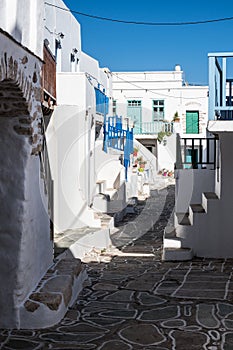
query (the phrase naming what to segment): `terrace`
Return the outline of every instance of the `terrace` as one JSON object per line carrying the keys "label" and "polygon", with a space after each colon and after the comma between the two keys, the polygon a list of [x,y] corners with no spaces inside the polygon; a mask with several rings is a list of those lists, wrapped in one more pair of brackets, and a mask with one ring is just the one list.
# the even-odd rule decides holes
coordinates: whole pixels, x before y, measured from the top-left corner
{"label": "terrace", "polygon": [[157,121],[155,122],[146,122],[136,123],[134,129],[134,133],[137,135],[157,135],[159,132],[174,133],[173,122],[169,122]]}
{"label": "terrace", "polygon": [[226,52],[222,53],[212,53],[208,54],[209,64],[209,120],[233,120],[233,97],[232,93],[233,73],[233,52]]}

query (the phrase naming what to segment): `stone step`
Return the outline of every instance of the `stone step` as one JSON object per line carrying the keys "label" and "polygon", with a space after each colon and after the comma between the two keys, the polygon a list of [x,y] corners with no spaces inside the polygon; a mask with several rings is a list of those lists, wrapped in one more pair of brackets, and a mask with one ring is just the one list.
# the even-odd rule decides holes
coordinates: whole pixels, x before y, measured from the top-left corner
{"label": "stone step", "polygon": [[191,225],[189,218],[189,213],[176,213],[175,216],[176,214],[178,224],[181,225]]}
{"label": "stone step", "polygon": [[114,188],[107,188],[106,190],[105,188],[104,194],[109,196],[110,200],[114,200],[117,196],[117,192],[119,192]]}
{"label": "stone step", "polygon": [[211,202],[219,199],[217,195],[215,194],[217,193],[211,192],[205,192],[203,193],[202,194],[202,205],[206,212],[208,212],[208,207],[210,203],[207,202],[211,201]]}
{"label": "stone step", "polygon": [[189,220],[191,225],[194,225],[195,215],[196,214],[205,214],[206,212],[202,205],[200,204],[191,204],[189,207]]}
{"label": "stone step", "polygon": [[94,217],[95,219],[99,219],[101,222],[101,228],[109,228],[109,229],[114,227],[114,221],[113,217],[108,215],[108,214],[100,212],[94,212]]}
{"label": "stone step", "polygon": [[162,256],[162,260],[165,261],[184,261],[191,260],[193,257],[193,252],[191,248],[164,248],[163,251]]}
{"label": "stone step", "polygon": [[72,257],[62,259],[58,259],[56,262],[47,272],[42,278],[38,285],[24,301],[19,311],[20,318],[19,323],[19,328],[34,329],[40,329],[52,326],[58,323],[63,318],[69,307],[73,305],[78,295],[83,288],[83,282],[88,278],[84,265],[80,259],[76,259]]}
{"label": "stone step", "polygon": [[205,213],[205,210],[201,204],[191,204],[190,207],[193,213]]}
{"label": "stone step", "polygon": [[182,244],[182,239],[176,236],[176,231],[174,227],[166,227],[164,231],[163,246],[165,248],[181,248]]}
{"label": "stone step", "polygon": [[68,257],[71,256],[82,259],[85,255],[93,249],[93,248],[104,249],[110,246],[111,242],[110,241],[110,228],[95,228],[85,227],[77,229],[69,230],[62,233],[55,233],[54,238],[54,252],[55,256],[64,256]]}
{"label": "stone step", "polygon": [[215,194],[217,193],[211,192],[204,192],[203,195],[208,199],[219,199],[219,197]]}

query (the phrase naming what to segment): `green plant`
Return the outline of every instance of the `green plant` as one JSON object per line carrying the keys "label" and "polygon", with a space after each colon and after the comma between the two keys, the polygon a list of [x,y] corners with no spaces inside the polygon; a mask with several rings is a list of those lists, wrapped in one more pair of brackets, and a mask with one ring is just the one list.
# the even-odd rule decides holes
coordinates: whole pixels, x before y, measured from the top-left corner
{"label": "green plant", "polygon": [[137,160],[139,163],[143,161],[143,157],[141,156],[137,158]]}
{"label": "green plant", "polygon": [[133,150],[133,156],[136,157],[137,157],[137,156],[139,149],[138,147],[134,147]]}
{"label": "green plant", "polygon": [[177,121],[181,119],[180,118],[178,112],[179,111],[176,111],[173,118],[173,121]]}
{"label": "green plant", "polygon": [[172,134],[173,133],[169,132],[160,131],[158,134],[157,139],[159,143],[161,143],[164,137],[167,136],[171,136]]}

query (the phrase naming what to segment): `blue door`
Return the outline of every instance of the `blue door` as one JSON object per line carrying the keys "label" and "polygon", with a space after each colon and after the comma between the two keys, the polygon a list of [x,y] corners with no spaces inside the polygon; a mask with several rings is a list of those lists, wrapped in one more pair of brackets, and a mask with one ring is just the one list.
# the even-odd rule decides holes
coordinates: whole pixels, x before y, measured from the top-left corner
{"label": "blue door", "polygon": [[141,119],[142,113],[141,100],[128,100],[127,115],[130,119],[130,120],[134,122],[135,127],[134,128],[134,133],[137,134],[141,134]]}

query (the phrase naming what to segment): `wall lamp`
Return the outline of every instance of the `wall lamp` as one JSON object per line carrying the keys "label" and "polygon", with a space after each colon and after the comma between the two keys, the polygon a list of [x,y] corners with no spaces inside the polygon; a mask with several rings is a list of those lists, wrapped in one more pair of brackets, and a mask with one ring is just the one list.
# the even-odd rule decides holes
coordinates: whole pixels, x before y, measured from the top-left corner
{"label": "wall lamp", "polygon": [[59,39],[64,39],[65,35],[61,32],[60,31],[57,35],[61,38]]}

